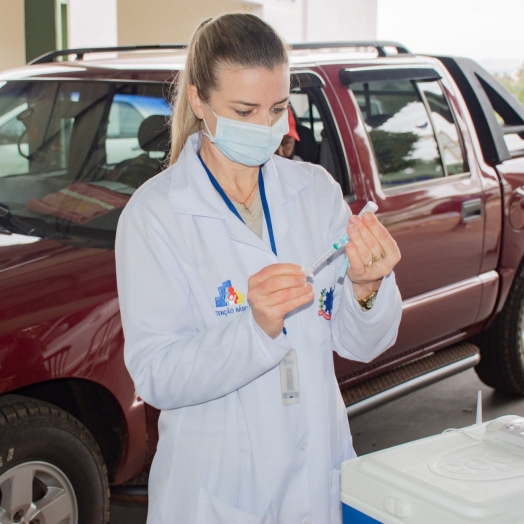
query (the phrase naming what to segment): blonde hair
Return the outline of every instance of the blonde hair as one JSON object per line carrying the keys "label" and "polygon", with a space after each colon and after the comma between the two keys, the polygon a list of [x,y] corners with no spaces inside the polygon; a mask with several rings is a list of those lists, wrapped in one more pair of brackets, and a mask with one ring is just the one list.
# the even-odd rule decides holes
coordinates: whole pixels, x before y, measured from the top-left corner
{"label": "blonde hair", "polygon": [[187,93],[188,85],[195,85],[199,95],[204,101],[208,101],[212,90],[218,88],[218,68],[224,65],[250,68],[263,67],[270,70],[288,61],[288,47],[283,40],[271,26],[254,15],[246,13],[232,13],[206,20],[199,25],[193,34],[188,45],[185,69],[178,74],[172,94],[173,114],[170,125],[171,131],[171,148],[169,160],[170,165],[176,162],[189,136],[201,129],[201,122],[192,111]]}

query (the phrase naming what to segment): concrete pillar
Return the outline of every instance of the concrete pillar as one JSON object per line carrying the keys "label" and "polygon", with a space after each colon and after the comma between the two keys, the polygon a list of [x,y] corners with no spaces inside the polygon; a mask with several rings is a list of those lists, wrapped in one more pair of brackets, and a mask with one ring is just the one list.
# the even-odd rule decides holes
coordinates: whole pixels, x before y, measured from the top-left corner
{"label": "concrete pillar", "polygon": [[0,48],[2,51],[0,54],[0,71],[11,68],[25,65],[25,42],[24,19],[24,0],[0,0]]}
{"label": "concrete pillar", "polygon": [[24,4],[25,16],[25,57],[27,62],[47,52],[52,51],[57,49],[57,2],[54,0],[25,0]]}

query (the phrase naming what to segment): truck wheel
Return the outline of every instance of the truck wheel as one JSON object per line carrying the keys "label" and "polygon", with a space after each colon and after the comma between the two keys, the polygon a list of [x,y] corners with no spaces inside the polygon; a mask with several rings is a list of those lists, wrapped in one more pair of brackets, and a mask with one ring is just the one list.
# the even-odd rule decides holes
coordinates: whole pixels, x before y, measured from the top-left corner
{"label": "truck wheel", "polygon": [[6,395],[0,399],[0,524],[106,524],[109,518],[109,493],[107,473],[99,448],[91,435],[81,423],[66,412],[51,404],[15,395]]}
{"label": "truck wheel", "polygon": [[475,369],[480,379],[487,385],[492,387],[501,392],[516,394],[524,396],[524,266],[521,266],[504,307],[491,326],[484,332],[476,336],[475,340],[481,351],[481,360]]}

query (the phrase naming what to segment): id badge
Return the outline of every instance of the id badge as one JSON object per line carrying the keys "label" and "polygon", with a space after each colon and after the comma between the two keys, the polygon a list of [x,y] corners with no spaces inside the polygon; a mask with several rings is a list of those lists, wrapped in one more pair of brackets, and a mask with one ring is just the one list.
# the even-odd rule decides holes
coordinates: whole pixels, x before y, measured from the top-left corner
{"label": "id badge", "polygon": [[286,355],[279,365],[280,369],[282,404],[285,405],[296,404],[300,403],[300,396],[298,370],[298,363],[296,351],[292,348]]}

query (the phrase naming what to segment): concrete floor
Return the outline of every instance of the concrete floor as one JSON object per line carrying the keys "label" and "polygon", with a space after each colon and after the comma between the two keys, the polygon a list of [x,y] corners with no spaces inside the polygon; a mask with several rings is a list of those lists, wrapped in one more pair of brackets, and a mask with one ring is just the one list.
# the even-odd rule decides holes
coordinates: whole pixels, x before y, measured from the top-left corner
{"label": "concrete floor", "polygon": [[[499,394],[480,382],[473,370],[468,370],[371,411],[360,415],[350,421],[356,453],[360,455],[365,454],[420,438],[440,433],[446,429],[463,427],[475,423],[477,391],[482,389],[484,420],[490,420],[499,416],[510,414],[524,416],[524,398]],[[146,506],[129,506],[112,504],[110,524],[145,524],[147,511]]]}

